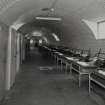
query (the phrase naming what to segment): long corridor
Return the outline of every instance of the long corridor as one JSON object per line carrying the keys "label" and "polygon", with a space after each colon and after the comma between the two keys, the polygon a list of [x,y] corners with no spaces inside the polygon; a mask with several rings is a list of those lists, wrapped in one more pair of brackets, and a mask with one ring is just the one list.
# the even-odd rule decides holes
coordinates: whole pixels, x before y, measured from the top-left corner
{"label": "long corridor", "polygon": [[[54,62],[48,58],[44,57],[39,53],[37,49],[31,53],[31,58],[24,62],[24,63],[21,68],[20,72],[17,77],[14,85],[6,97],[6,98],[2,104],[3,105],[99,105],[96,100],[91,97],[88,93],[88,88],[85,86],[80,87],[82,88],[78,88],[78,81],[74,76],[70,74],[58,73],[56,70],[56,66]],[[44,70],[43,67],[49,67],[49,69],[48,70]],[[98,101],[98,102],[102,103],[100,105],[104,104],[103,103],[99,98]],[[94,96],[97,98],[99,96]]]}

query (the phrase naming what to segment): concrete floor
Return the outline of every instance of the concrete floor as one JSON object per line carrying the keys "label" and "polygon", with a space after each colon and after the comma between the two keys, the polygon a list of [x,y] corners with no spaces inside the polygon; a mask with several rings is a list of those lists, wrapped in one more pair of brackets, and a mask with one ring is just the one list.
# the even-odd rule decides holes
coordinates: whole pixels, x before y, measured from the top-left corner
{"label": "concrete floor", "polygon": [[[33,54],[32,52],[31,58],[24,63],[21,68],[20,72],[17,77],[14,85],[7,95],[5,101],[0,105],[105,105],[105,101],[93,92],[91,96],[89,96],[88,91],[87,84],[85,83],[84,82],[80,89],[79,87],[78,89],[78,80],[75,75],[67,74],[60,73],[56,71],[56,67],[54,63],[52,61],[45,57],[43,59],[42,55],[35,50]],[[40,67],[45,67],[47,66],[51,67],[54,69],[46,70],[40,70]]]}

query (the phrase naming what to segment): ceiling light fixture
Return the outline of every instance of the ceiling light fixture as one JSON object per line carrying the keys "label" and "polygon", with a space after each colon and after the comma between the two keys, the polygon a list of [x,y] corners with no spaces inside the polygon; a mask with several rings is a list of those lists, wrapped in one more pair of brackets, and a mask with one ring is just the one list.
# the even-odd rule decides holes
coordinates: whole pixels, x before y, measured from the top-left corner
{"label": "ceiling light fixture", "polygon": [[40,10],[48,12],[45,14],[47,15],[42,16],[38,16],[34,18],[37,20],[44,20],[57,21],[61,21],[63,19],[61,17],[57,17],[55,16],[54,18],[54,14],[53,14],[55,10],[54,8],[58,0],[54,0],[54,1],[51,6],[50,8],[43,8]]}
{"label": "ceiling light fixture", "polygon": [[41,16],[40,18],[39,16],[34,18],[37,20],[48,20],[57,21],[61,21],[62,19],[63,18],[55,17],[48,17],[50,16],[46,17],[45,16],[43,17]]}

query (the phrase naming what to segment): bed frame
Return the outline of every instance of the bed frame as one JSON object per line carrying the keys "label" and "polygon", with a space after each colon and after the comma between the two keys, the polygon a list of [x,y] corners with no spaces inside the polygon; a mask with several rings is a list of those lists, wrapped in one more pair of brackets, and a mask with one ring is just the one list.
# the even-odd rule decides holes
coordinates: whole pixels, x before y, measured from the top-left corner
{"label": "bed frame", "polygon": [[[102,66],[104,67],[97,67],[97,70],[90,74],[89,75],[89,95],[91,92],[91,86],[92,88],[91,83],[92,82],[93,82],[105,89],[105,75],[100,73],[99,74],[99,70],[105,71],[105,65]],[[101,48],[98,53],[95,55],[99,58],[97,59],[101,59],[104,60],[105,63],[105,53],[103,52],[102,52]]]}

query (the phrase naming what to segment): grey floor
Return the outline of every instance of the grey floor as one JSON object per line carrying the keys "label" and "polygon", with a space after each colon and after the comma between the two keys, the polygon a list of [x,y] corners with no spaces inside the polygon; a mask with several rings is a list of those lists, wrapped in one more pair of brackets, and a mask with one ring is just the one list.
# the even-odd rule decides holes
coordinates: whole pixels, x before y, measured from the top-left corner
{"label": "grey floor", "polygon": [[[32,54],[30,59],[25,62],[24,63],[21,68],[20,72],[17,77],[16,80],[15,84],[9,92],[2,104],[3,105],[105,105],[105,101],[98,95],[94,93],[93,92],[91,96],[89,96],[88,91],[88,87],[87,89],[88,84],[87,83],[83,83],[81,87],[82,88],[78,88],[78,80],[76,75],[67,74],[61,73],[57,71],[55,63],[50,60],[50,59],[46,57],[42,57],[42,55],[35,50]],[[48,70],[45,70],[41,69],[44,67],[52,67]]]}

